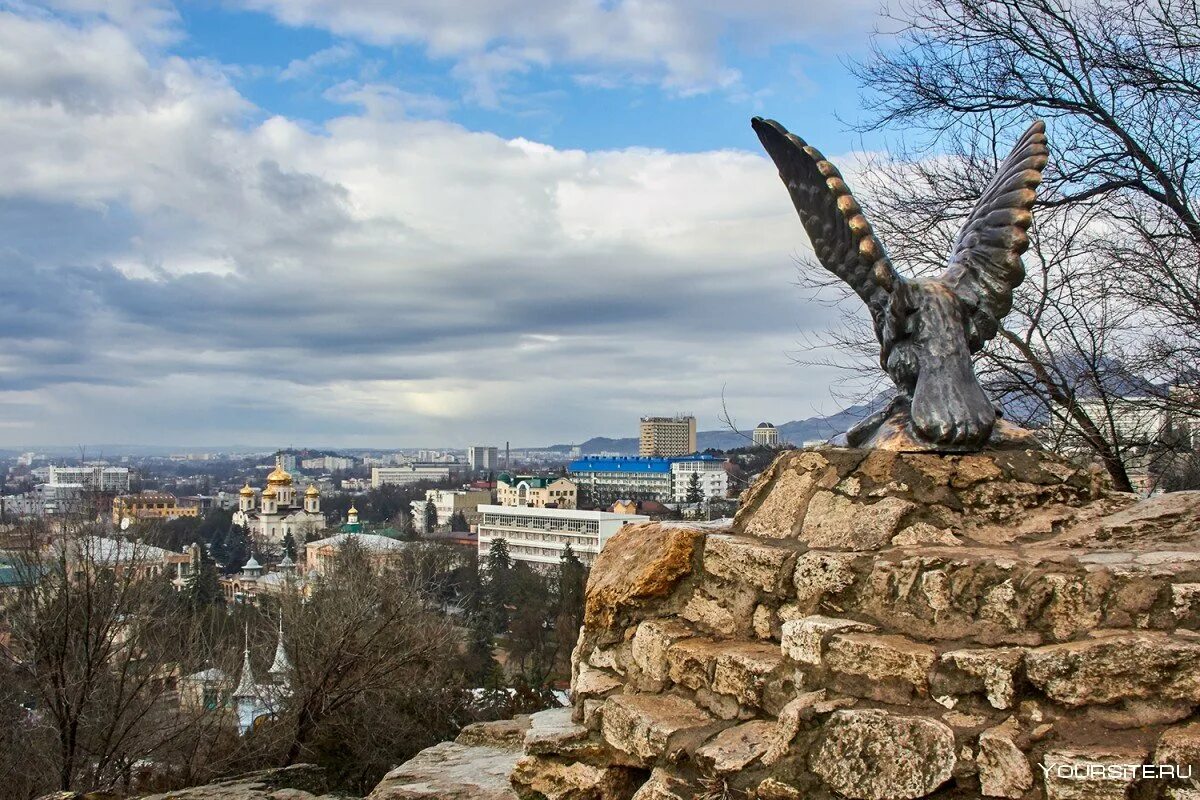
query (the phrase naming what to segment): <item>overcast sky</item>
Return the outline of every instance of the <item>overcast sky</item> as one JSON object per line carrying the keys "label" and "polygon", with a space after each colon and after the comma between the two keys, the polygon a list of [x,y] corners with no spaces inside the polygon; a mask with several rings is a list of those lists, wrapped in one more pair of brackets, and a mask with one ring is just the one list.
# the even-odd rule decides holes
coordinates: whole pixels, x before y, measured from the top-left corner
{"label": "overcast sky", "polygon": [[94,443],[362,447],[575,442],[594,435],[635,436],[639,414],[694,411],[702,429],[718,427],[722,392],[738,423],[782,422],[837,410],[829,371],[793,363],[806,332],[822,329],[832,314],[795,286],[795,261],[809,247],[784,190],[748,126],[752,114],[776,117],[834,156],[873,147],[844,129],[860,113],[858,89],[842,60],[864,54],[876,0],[234,0],[176,4],[130,0],[0,2],[0,446]]}

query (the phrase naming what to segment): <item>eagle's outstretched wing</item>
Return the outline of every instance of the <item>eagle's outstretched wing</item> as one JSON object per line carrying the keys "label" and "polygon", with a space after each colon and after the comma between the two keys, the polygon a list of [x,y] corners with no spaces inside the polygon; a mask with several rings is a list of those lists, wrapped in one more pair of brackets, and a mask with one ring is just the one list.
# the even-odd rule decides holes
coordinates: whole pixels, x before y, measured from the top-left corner
{"label": "eagle's outstretched wing", "polygon": [[774,121],[755,117],[751,123],[764,147],[775,163],[822,266],[849,285],[866,304],[871,312],[877,336],[882,341],[885,312],[889,294],[901,279],[895,270],[838,170],[815,149]]}
{"label": "eagle's outstretched wing", "polygon": [[977,202],[954,243],[946,270],[940,278],[967,307],[968,342],[972,352],[976,352],[997,333],[1000,320],[1011,310],[1013,291],[1024,279],[1025,273],[1021,258],[1029,243],[1027,231],[1032,222],[1032,209],[1049,153],[1044,121],[1033,123],[1017,143]]}

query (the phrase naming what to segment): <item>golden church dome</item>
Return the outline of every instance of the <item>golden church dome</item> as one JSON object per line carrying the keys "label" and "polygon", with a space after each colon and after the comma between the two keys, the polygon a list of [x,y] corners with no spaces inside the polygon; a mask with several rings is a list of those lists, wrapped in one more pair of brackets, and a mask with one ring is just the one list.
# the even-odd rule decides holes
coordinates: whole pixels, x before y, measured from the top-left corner
{"label": "golden church dome", "polygon": [[254,496],[254,490],[247,484],[240,489],[239,495],[246,497]]}
{"label": "golden church dome", "polygon": [[306,490],[305,495],[309,497],[316,497],[320,495],[319,490],[315,484],[310,484]]}
{"label": "golden church dome", "polygon": [[267,480],[269,485],[291,485],[293,481],[292,476],[280,466],[276,466],[276,468],[268,475]]}
{"label": "golden church dome", "polygon": [[263,498],[276,498],[278,494],[276,490],[273,486],[269,486],[263,493]]}

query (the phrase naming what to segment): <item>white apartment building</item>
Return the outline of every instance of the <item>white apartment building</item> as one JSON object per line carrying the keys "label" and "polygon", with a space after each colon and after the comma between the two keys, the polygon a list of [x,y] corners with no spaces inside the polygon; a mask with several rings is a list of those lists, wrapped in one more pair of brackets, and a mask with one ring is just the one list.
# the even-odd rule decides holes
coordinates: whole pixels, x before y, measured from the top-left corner
{"label": "white apartment building", "polygon": [[331,472],[341,470],[348,470],[353,468],[355,463],[353,458],[334,456],[323,456],[301,460],[301,466],[304,470],[323,471]]}
{"label": "white apartment building", "polygon": [[688,460],[672,461],[671,468],[672,499],[676,502],[686,502],[693,473],[698,477],[702,495],[705,499],[714,497],[721,498],[725,497],[728,489],[728,474],[725,469],[723,460],[710,456]]}
{"label": "white apartment building", "polygon": [[130,470],[126,467],[116,467],[103,465],[68,466],[48,466],[47,483],[58,484],[81,485],[85,491],[116,492],[128,492],[130,487]]}
{"label": "white apartment building", "polygon": [[606,542],[626,525],[647,522],[651,519],[643,515],[564,509],[481,505],[478,533],[478,554],[481,561],[485,560],[495,539],[505,539],[513,560],[523,561],[537,567],[548,567],[559,563],[567,543],[583,563],[590,566]]}
{"label": "white apartment building", "polygon": [[428,489],[425,494],[425,498],[411,501],[411,511],[414,525],[417,530],[424,532],[426,502],[432,501],[437,511],[438,526],[449,525],[454,514],[461,512],[469,526],[475,526],[480,518],[479,506],[490,504],[492,497],[490,490],[462,490]]}
{"label": "white apartment building", "polygon": [[412,464],[389,467],[372,467],[372,473],[371,484],[372,488],[378,488],[384,485],[406,485],[424,481],[433,482],[443,481],[449,478],[451,469],[448,464]]}
{"label": "white apartment building", "polygon": [[498,448],[491,446],[473,446],[468,448],[467,453],[468,462],[471,470],[477,472],[493,471],[499,469]]}

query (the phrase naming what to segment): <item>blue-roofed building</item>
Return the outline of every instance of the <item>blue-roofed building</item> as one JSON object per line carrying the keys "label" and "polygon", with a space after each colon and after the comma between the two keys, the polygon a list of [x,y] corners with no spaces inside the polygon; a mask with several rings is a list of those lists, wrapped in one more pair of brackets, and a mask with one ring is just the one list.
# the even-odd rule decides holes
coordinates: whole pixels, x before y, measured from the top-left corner
{"label": "blue-roofed building", "polygon": [[599,505],[607,505],[618,500],[654,500],[666,503],[675,501],[676,491],[675,483],[680,475],[690,476],[692,471],[709,473],[715,464],[723,476],[722,460],[711,455],[693,454],[688,456],[666,457],[586,457],[571,461],[567,470],[581,489],[587,492],[592,502]]}

